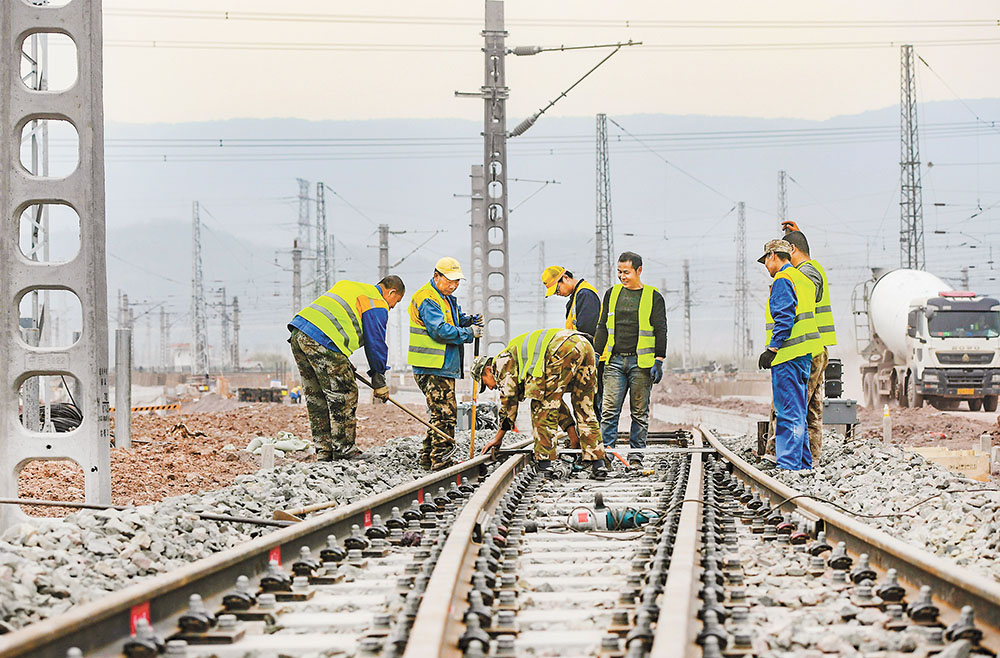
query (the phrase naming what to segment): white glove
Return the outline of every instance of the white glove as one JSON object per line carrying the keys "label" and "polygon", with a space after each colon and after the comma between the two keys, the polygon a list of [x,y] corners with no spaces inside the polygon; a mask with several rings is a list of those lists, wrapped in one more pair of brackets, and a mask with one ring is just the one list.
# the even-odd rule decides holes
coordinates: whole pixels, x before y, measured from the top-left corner
{"label": "white glove", "polygon": [[472,328],[474,338],[481,338],[483,334],[483,327],[480,325],[473,325]]}

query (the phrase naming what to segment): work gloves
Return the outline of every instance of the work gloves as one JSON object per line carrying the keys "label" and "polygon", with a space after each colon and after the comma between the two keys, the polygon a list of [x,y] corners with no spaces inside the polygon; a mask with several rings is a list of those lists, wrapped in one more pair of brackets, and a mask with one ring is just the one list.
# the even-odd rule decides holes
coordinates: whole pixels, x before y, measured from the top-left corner
{"label": "work gloves", "polygon": [[763,370],[770,369],[773,361],[777,353],[769,349],[765,349],[759,357],[758,362],[758,367]]}
{"label": "work gloves", "polygon": [[658,359],[654,361],[654,364],[651,368],[650,373],[653,384],[659,384],[663,376],[662,361]]}
{"label": "work gloves", "polygon": [[371,376],[371,381],[373,389],[373,396],[374,400],[385,403],[388,400],[389,392],[386,382],[385,374],[381,373],[376,374],[372,373]]}
{"label": "work gloves", "polygon": [[482,314],[476,314],[471,316],[472,324],[477,325],[481,327],[484,323],[483,316]]}
{"label": "work gloves", "polygon": [[483,327],[480,323],[480,325],[472,325],[472,333],[474,338],[477,339],[481,338],[483,334]]}

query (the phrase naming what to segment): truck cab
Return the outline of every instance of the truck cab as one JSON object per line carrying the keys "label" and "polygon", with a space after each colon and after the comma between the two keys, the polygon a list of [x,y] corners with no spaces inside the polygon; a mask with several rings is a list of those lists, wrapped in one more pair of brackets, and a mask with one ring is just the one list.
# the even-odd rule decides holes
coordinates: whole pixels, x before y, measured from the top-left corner
{"label": "truck cab", "polygon": [[905,369],[897,376],[909,399],[901,403],[919,406],[925,398],[938,409],[955,409],[962,400],[967,400],[971,410],[996,411],[1000,384],[1000,301],[968,291],[942,291],[937,296],[911,302],[907,317],[906,344],[909,352]]}

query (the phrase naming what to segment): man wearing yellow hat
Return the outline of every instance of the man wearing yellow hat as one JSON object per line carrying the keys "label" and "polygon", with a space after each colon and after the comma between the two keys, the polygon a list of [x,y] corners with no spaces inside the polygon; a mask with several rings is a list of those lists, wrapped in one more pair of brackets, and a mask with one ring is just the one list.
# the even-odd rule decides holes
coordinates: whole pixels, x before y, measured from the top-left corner
{"label": "man wearing yellow hat", "polygon": [[454,436],[457,414],[455,383],[464,376],[464,351],[461,345],[471,342],[482,334],[482,315],[463,315],[454,294],[464,276],[457,259],[444,257],[437,262],[431,280],[413,294],[409,307],[410,330],[407,363],[412,366],[416,383],[425,396],[430,417],[430,422],[452,438],[449,442],[436,433],[428,430],[421,449],[420,463],[423,468],[436,471],[452,466],[455,451]]}
{"label": "man wearing yellow hat", "polygon": [[542,275],[542,282],[546,289],[546,298],[555,295],[570,298],[566,304],[566,328],[587,334],[592,345],[601,312],[601,301],[598,291],[588,282],[582,278],[576,279],[572,273],[560,266],[550,266],[545,269]]}

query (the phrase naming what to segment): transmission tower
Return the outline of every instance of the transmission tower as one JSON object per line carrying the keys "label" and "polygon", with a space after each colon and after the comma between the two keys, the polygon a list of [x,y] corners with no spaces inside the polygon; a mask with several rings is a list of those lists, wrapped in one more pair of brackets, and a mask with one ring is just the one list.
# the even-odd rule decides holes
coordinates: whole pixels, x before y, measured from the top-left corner
{"label": "transmission tower", "polygon": [[380,224],[378,227],[379,243],[378,280],[381,280],[388,276],[389,264],[389,246],[388,242],[389,228],[388,224]]}
{"label": "transmission tower", "polygon": [[684,336],[684,342],[682,354],[682,367],[686,370],[691,362],[691,301],[690,288],[689,265],[688,259],[684,259],[683,264],[683,294],[684,324],[683,328]]}
{"label": "transmission tower", "polygon": [[221,325],[221,340],[220,369],[224,370],[232,365],[230,363],[231,355],[230,330],[230,319],[225,286],[220,291]]}
{"label": "transmission tower", "polygon": [[170,365],[169,350],[170,337],[169,332],[170,328],[168,322],[168,315],[164,306],[160,306],[160,349],[159,364],[161,370],[166,371]]}
{"label": "transmission tower", "polygon": [[901,83],[900,118],[901,140],[900,162],[901,168],[900,215],[900,267],[919,270],[925,267],[923,228],[922,197],[918,135],[915,65],[912,45],[902,45],[901,50]]}
{"label": "transmission tower", "polygon": [[736,237],[737,249],[737,266],[735,292],[734,358],[738,366],[750,355],[751,348],[749,338],[748,304],[749,290],[747,274],[745,205],[742,201],[738,203],[738,221]]}
{"label": "transmission tower", "polygon": [[310,248],[310,209],[309,188],[310,182],[304,179],[296,178],[299,188],[298,201],[299,201],[298,224],[298,238],[300,247],[308,251]]}
{"label": "transmission tower", "polygon": [[779,170],[778,175],[777,210],[779,225],[788,219],[787,192],[787,186],[786,181],[787,175],[785,170]]}
{"label": "transmission tower", "polygon": [[611,206],[609,157],[606,114],[597,114],[596,125],[596,186],[595,277],[598,290],[604,290],[612,285],[612,264],[614,260],[614,253]]}
{"label": "transmission tower", "polygon": [[200,208],[198,200],[193,205],[192,225],[193,229],[193,267],[191,309],[192,327],[192,340],[191,344],[192,354],[192,374],[206,374],[209,368],[208,355],[207,310],[203,279]]}
{"label": "transmission tower", "polygon": [[240,332],[239,307],[238,299],[235,295],[232,300],[233,335],[232,350],[232,365],[233,369],[238,371],[240,367],[239,332]]}
{"label": "transmission tower", "polygon": [[326,218],[325,195],[324,196],[325,187],[323,182],[316,182],[316,255],[314,288],[316,297],[318,297],[331,287],[329,272],[329,262],[327,253],[328,237]]}

